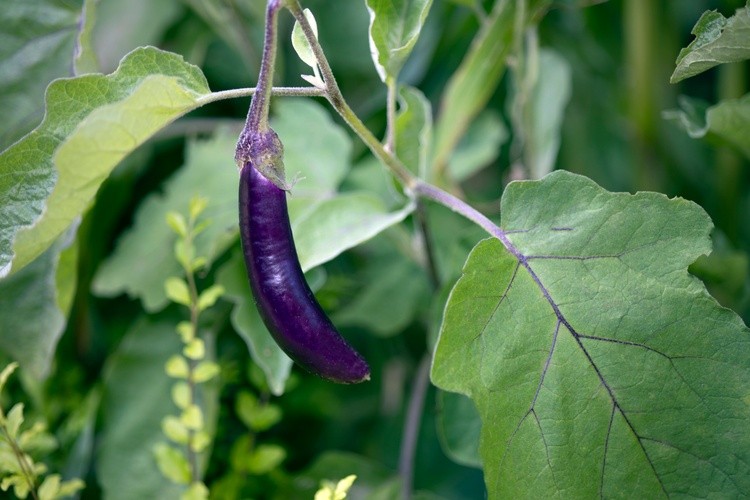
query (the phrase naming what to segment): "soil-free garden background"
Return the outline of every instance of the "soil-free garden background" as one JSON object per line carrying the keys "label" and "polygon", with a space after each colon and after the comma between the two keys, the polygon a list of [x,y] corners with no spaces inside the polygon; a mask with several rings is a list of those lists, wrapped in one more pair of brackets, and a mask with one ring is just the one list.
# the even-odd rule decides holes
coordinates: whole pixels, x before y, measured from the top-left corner
{"label": "soil-free garden background", "polygon": [[[274,85],[300,88],[272,98],[271,123],[284,144],[291,219],[300,260],[315,296],[342,334],[370,362],[372,380],[348,387],[329,383],[295,366],[273,343],[253,305],[238,239],[235,143],[244,122],[263,52],[266,0],[0,0],[0,368],[18,362],[3,374],[0,461],[3,489],[50,499],[69,493],[85,498],[313,498],[333,498],[337,482],[354,473],[350,498],[449,498],[741,497],[750,495],[750,336],[742,320],[749,320],[750,160],[750,9],[743,0],[302,0],[316,20],[319,42],[353,116],[343,115],[300,30],[292,46],[293,15],[280,11]],[[408,189],[383,164],[391,162],[427,184],[463,200],[500,226],[496,233],[454,212],[429,189]],[[361,140],[351,116],[361,119],[381,146]]]}

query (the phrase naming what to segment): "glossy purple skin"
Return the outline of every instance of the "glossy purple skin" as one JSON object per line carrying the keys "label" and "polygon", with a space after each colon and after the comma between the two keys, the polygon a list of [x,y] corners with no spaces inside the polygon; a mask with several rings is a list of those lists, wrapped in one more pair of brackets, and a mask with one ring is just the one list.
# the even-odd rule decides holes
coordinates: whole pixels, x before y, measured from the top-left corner
{"label": "glossy purple skin", "polygon": [[246,162],[241,170],[239,198],[240,234],[249,280],[256,305],[266,326],[279,346],[296,362],[307,370],[324,378],[339,383],[357,383],[370,379],[370,372],[367,363],[339,334],[316,300],[305,279],[298,260],[288,215],[286,193],[261,174],[250,162]]}

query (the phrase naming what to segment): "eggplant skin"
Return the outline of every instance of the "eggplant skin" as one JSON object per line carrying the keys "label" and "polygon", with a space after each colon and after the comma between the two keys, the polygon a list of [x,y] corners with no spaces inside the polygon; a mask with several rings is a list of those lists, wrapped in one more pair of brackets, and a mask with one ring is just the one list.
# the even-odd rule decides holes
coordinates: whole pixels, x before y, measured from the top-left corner
{"label": "eggplant skin", "polygon": [[257,307],[266,326],[279,346],[297,363],[307,370],[333,382],[350,384],[370,380],[370,370],[365,360],[340,335],[315,298],[306,281],[298,260],[287,209],[286,192],[258,171],[251,161],[245,161],[240,172],[239,209],[241,242],[252,292]]}

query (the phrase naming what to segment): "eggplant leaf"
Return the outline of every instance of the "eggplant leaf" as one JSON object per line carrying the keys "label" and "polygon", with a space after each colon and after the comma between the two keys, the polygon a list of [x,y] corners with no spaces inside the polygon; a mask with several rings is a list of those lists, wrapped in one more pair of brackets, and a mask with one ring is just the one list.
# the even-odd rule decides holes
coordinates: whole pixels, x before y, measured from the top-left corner
{"label": "eggplant leaf", "polygon": [[700,255],[710,253],[711,220],[697,204],[655,193],[609,193],[585,177],[558,171],[539,181],[513,182],[507,187],[502,200],[503,225],[509,248],[495,238],[482,241],[474,249],[448,302],[432,369],[432,379],[440,388],[470,396],[482,417],[480,451],[490,498],[567,496],[579,498],[628,496],[646,498],[681,496],[704,497],[719,493],[731,498],[750,494],[750,332],[735,313],[720,306],[687,268]]}

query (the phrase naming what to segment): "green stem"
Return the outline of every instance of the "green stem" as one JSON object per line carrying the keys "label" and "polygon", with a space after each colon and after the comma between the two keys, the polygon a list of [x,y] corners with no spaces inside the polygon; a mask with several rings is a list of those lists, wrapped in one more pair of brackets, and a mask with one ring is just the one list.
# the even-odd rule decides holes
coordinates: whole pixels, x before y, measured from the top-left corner
{"label": "green stem", "polygon": [[[184,267],[190,296],[190,321],[195,337],[198,337],[198,329],[199,311],[198,306],[199,298],[193,270],[188,267]],[[200,471],[198,461],[198,455],[194,450],[195,431],[192,429],[188,429],[187,455],[191,473],[191,483],[199,480]],[[198,389],[193,377],[196,364],[195,360],[188,358],[188,366],[189,370],[187,382],[189,387],[189,391],[190,397],[189,406],[195,405],[198,399]],[[194,222],[191,217],[185,241],[186,248],[193,248],[193,224]]]}
{"label": "green stem", "polygon": [[[215,92],[201,97],[196,100],[196,106],[198,107],[225,99],[253,96],[256,92],[257,87],[244,88]],[[325,91],[314,87],[272,87],[271,92],[271,96],[299,96],[303,97],[316,96],[325,96]]]}
{"label": "green stem", "polygon": [[391,154],[361,121],[351,109],[345,100],[338,86],[330,66],[316,37],[300,5],[298,0],[286,0],[286,6],[292,13],[302,29],[315,55],[326,87],[325,94],[331,104],[349,126],[362,140],[379,160],[388,167],[391,171],[407,189],[415,185],[417,179],[403,165],[395,156]]}
{"label": "green stem", "polygon": [[33,469],[26,459],[24,453],[20,448],[15,440],[10,435],[5,425],[2,425],[2,431],[15,456],[18,463],[29,487],[29,492],[34,500],[39,500],[35,488],[35,483]]}

